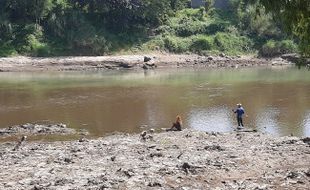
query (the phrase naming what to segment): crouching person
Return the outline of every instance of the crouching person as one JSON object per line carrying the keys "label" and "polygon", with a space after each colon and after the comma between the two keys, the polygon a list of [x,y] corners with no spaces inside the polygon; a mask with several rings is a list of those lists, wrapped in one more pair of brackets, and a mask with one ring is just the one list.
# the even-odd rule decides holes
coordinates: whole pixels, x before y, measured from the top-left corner
{"label": "crouching person", "polygon": [[177,121],[173,123],[172,127],[166,130],[167,131],[181,131],[182,129],[182,120],[180,116],[178,115],[177,114],[176,120]]}

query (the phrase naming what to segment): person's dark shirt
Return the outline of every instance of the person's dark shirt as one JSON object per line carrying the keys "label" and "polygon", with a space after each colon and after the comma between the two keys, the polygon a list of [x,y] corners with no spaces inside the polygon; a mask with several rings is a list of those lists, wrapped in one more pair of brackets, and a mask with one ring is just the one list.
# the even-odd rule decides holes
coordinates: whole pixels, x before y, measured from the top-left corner
{"label": "person's dark shirt", "polygon": [[240,118],[241,118],[244,113],[245,113],[243,107],[239,107],[241,108],[237,108],[235,111],[236,114],[237,112],[237,117]]}

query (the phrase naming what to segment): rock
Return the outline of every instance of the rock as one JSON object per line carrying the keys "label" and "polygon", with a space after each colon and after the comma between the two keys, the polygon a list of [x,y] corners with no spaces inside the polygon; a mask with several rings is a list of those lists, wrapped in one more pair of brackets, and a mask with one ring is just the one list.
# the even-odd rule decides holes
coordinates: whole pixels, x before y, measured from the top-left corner
{"label": "rock", "polygon": [[57,134],[74,134],[77,132],[73,129],[69,128],[64,124],[32,124],[26,123],[28,124],[12,126],[6,128],[0,129],[0,136],[9,136],[28,135],[37,135]]}
{"label": "rock", "polygon": [[298,140],[292,139],[284,141],[283,140],[282,144],[295,144],[297,141]]}
{"label": "rock", "polygon": [[156,147],[156,145],[152,145],[147,147],[149,148],[147,149],[152,149]]}
{"label": "rock", "polygon": [[216,132],[212,131],[211,134],[213,136],[217,136]]}
{"label": "rock", "polygon": [[144,62],[148,62],[148,61],[152,60],[152,58],[145,56],[144,57]]}
{"label": "rock", "polygon": [[144,70],[148,70],[150,68],[145,64],[144,63],[142,67]]}
{"label": "rock", "polygon": [[86,138],[82,137],[77,141],[82,142],[88,142],[88,140]]}
{"label": "rock", "polygon": [[230,155],[229,158],[234,158],[232,159],[237,158],[239,157],[235,155]]}
{"label": "rock", "polygon": [[187,174],[188,171],[191,167],[186,161],[185,163],[183,163],[181,167],[182,167],[182,168]]}
{"label": "rock", "polygon": [[146,131],[142,131],[140,135],[140,136],[144,141],[146,138],[147,132]]}
{"label": "rock", "polygon": [[23,136],[13,149],[13,151],[14,151],[18,150],[24,141],[26,141],[27,137],[28,136]]}
{"label": "rock", "polygon": [[78,134],[84,136],[90,135],[89,134],[89,132],[85,129],[79,129],[79,130]]}
{"label": "rock", "polygon": [[149,182],[148,185],[150,187],[162,187],[162,185],[158,182]]}
{"label": "rock", "polygon": [[300,175],[296,172],[291,171],[291,173],[290,171],[287,175],[287,178],[289,178],[293,179],[298,177]]}
{"label": "rock", "polygon": [[74,163],[71,158],[65,158],[64,161],[66,163]]}
{"label": "rock", "polygon": [[54,184],[56,186],[64,186],[64,185],[69,183],[73,183],[73,180],[70,180],[63,178],[56,180]]}
{"label": "rock", "polygon": [[127,170],[124,170],[123,173],[129,178],[130,178],[135,175],[134,171],[131,169]]}
{"label": "rock", "polygon": [[300,140],[304,141],[303,142],[310,145],[310,137],[306,137]]}
{"label": "rock", "polygon": [[133,67],[135,65],[131,64],[122,62],[118,64],[118,66],[124,68],[128,69]]}
{"label": "rock", "polygon": [[145,63],[147,66],[152,67],[153,68],[158,66],[153,62],[149,63],[151,62]]}
{"label": "rock", "polygon": [[115,67],[113,65],[109,64],[104,64],[104,67],[108,69],[113,69]]}
{"label": "rock", "polygon": [[264,190],[268,189],[267,185],[263,185],[255,187],[255,189],[253,190]]}
{"label": "rock", "polygon": [[150,133],[154,133],[155,131],[153,128],[149,130]]}
{"label": "rock", "polygon": [[281,58],[287,60],[291,62],[296,63],[300,60],[300,56],[298,54],[294,53],[290,54],[285,54],[281,55]]}
{"label": "rock", "polygon": [[148,63],[144,63],[142,67],[142,68],[146,70],[149,69],[153,69],[157,67],[157,65],[156,64],[151,62],[146,62]]}
{"label": "rock", "polygon": [[33,190],[44,190],[45,188],[35,185],[32,189]]}
{"label": "rock", "polygon": [[219,55],[220,57],[224,57],[227,56],[223,53],[220,53]]}
{"label": "rock", "polygon": [[304,172],[307,177],[310,177],[310,169],[309,169],[305,172]]}
{"label": "rock", "polygon": [[150,156],[151,158],[156,157],[163,157],[163,154],[160,152],[154,152],[156,153],[151,153]]}
{"label": "rock", "polygon": [[148,127],[148,125],[144,124],[139,126],[141,127],[139,128],[143,129]]}
{"label": "rock", "polygon": [[29,123],[19,126],[24,129],[29,129],[30,130],[34,129],[34,125]]}
{"label": "rock", "polygon": [[224,151],[224,150],[221,146],[217,145],[208,145],[210,146],[205,146],[204,149],[207,150],[211,150]]}

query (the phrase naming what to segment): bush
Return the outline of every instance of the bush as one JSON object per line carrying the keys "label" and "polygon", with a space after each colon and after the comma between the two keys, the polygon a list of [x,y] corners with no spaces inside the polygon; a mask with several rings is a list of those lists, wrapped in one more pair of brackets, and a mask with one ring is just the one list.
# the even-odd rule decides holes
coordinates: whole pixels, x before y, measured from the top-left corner
{"label": "bush", "polygon": [[176,12],[176,18],[188,18],[192,20],[197,20],[204,21],[205,17],[205,10],[202,6],[200,9],[194,9],[190,8],[181,10]]}
{"label": "bush", "polygon": [[297,45],[291,40],[276,41],[272,40],[268,40],[262,47],[259,52],[259,55],[265,57],[272,57],[287,53],[292,53],[297,51]]}
{"label": "bush", "polygon": [[205,29],[206,29],[208,25],[205,22],[197,21],[188,20],[183,23],[179,24],[175,29],[177,35],[182,37],[186,37],[197,34],[205,33]]}
{"label": "bush", "polygon": [[212,23],[206,27],[204,32],[207,34],[212,35],[216,34],[218,32],[224,32],[229,26],[229,22],[225,21],[216,21]]}
{"label": "bush", "polygon": [[94,35],[96,36],[91,37],[87,39],[83,39],[79,41],[75,41],[74,46],[75,49],[85,54],[98,55],[102,55],[107,52],[108,52],[111,46],[111,44],[102,36]]}
{"label": "bush", "polygon": [[4,44],[0,45],[0,57],[5,57],[13,55],[16,55],[17,53],[17,52],[13,46],[7,44]]}
{"label": "bush", "polygon": [[190,50],[194,52],[201,52],[205,50],[211,50],[213,45],[213,39],[209,37],[203,36],[195,36],[192,40],[192,42],[190,46]]}
{"label": "bush", "polygon": [[208,22],[206,22],[205,17],[205,12],[204,8],[199,8],[201,9],[186,9],[176,12],[176,13],[175,17],[169,18],[165,27],[159,27],[157,31],[161,33],[161,34],[168,33],[171,35],[175,33],[177,36],[186,37],[197,34],[204,33],[205,29],[208,25]]}
{"label": "bush", "polygon": [[164,47],[171,52],[180,53],[185,52],[189,50],[190,43],[190,39],[184,39],[176,37],[168,36],[164,38]]}
{"label": "bush", "polygon": [[164,49],[165,47],[165,42],[163,37],[162,36],[158,36],[154,38],[144,44],[143,44],[141,48],[144,50],[157,50]]}
{"label": "bush", "polygon": [[51,54],[51,47],[49,45],[45,44],[40,44],[42,45],[38,47],[34,50],[33,55],[40,57],[50,56]]}
{"label": "bush", "polygon": [[233,54],[243,52],[250,52],[252,51],[253,43],[250,39],[244,36],[240,36],[233,34],[228,33],[224,33],[220,32],[221,33],[217,33],[214,38],[214,43],[217,47],[217,49],[224,52]]}
{"label": "bush", "polygon": [[279,54],[279,50],[277,44],[276,46],[276,42],[274,40],[270,40],[268,41],[267,42],[267,43],[263,45],[259,52],[260,55],[264,57],[270,57],[275,56]]}
{"label": "bush", "polygon": [[291,40],[283,40],[279,43],[281,55],[282,54],[297,52],[297,48],[298,49],[296,44]]}
{"label": "bush", "polygon": [[174,34],[175,32],[173,28],[167,25],[164,25],[159,27],[155,30],[155,34],[159,35],[160,34],[165,34],[163,35],[168,34]]}

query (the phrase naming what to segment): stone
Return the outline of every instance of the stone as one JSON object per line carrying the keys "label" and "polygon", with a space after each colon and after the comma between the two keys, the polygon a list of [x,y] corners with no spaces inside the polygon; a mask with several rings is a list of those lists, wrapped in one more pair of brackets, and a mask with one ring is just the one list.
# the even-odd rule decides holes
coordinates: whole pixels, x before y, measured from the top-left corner
{"label": "stone", "polygon": [[152,58],[145,56],[144,57],[144,62],[147,62],[152,60]]}
{"label": "stone", "polygon": [[150,187],[162,187],[162,185],[158,182],[149,182],[148,185]]}
{"label": "stone", "polygon": [[220,53],[219,55],[220,57],[224,57],[227,56],[223,53]]}

